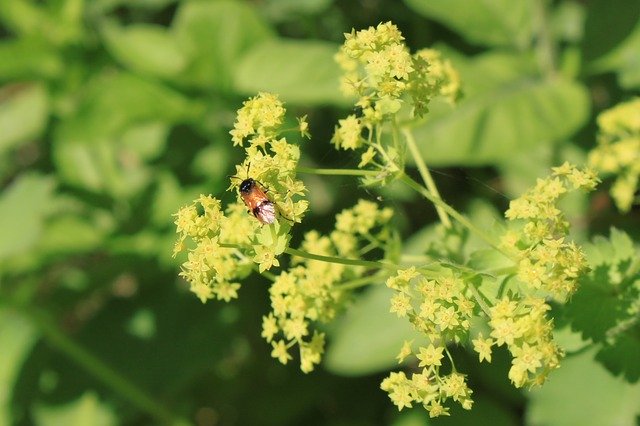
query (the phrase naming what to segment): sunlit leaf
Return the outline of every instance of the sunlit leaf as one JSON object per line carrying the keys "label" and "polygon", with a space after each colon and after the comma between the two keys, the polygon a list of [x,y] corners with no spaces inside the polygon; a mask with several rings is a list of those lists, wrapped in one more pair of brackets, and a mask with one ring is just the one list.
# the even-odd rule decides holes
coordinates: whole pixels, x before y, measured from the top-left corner
{"label": "sunlit leaf", "polygon": [[48,212],[53,194],[54,183],[52,179],[44,176],[33,174],[25,174],[20,177],[0,195],[0,236],[0,260],[26,251],[36,243],[42,234],[45,218]]}
{"label": "sunlit leaf", "polygon": [[85,392],[79,399],[65,405],[52,405],[38,404],[34,411],[37,424],[44,426],[56,426],[60,425],[77,426],[89,425],[102,426],[118,425],[117,417],[113,409],[100,401],[99,397],[94,392]]}
{"label": "sunlit leaf", "polygon": [[175,35],[164,27],[158,25],[138,24],[122,27],[115,24],[103,25],[102,31],[107,48],[115,59],[131,70],[160,77],[175,77],[185,70],[188,60],[186,53],[179,45]]}
{"label": "sunlit leaf", "polygon": [[534,11],[534,2],[529,0],[479,0],[475,1],[457,0],[405,0],[406,4],[414,10],[422,15],[440,22],[458,33],[472,43],[492,45],[506,45],[525,46],[531,36]]}
{"label": "sunlit leaf", "polygon": [[465,82],[465,96],[456,107],[435,103],[424,124],[416,126],[414,133],[426,161],[433,165],[450,165],[455,164],[474,165],[493,164],[511,160],[514,154],[541,144],[557,142],[571,135],[587,121],[589,110],[589,101],[585,88],[577,82],[560,79],[545,79],[533,74],[527,59],[509,55],[489,53],[467,61],[456,58],[456,64]]}
{"label": "sunlit leaf", "polygon": [[4,308],[0,308],[0,357],[0,398],[0,424],[7,425],[14,424],[10,401],[12,396],[13,389],[19,376],[23,363],[29,354],[38,337],[38,333],[31,323],[14,311]]}
{"label": "sunlit leaf", "polygon": [[41,84],[16,84],[4,87],[0,92],[0,154],[23,143],[32,141],[40,136],[44,130],[49,117],[49,98],[46,88]]}
{"label": "sunlit leaf", "polygon": [[268,91],[279,94],[286,101],[304,104],[332,104],[345,105],[347,101],[340,91],[339,86],[340,69],[333,59],[338,49],[337,45],[329,43],[306,41],[285,41],[281,40],[263,43],[250,50],[241,60],[235,80],[237,90],[247,95],[251,95],[259,91]]}
{"label": "sunlit leaf", "polygon": [[553,372],[548,383],[530,393],[530,401],[526,413],[526,423],[565,426],[582,424],[597,425],[634,425],[640,410],[640,384],[630,385],[608,373],[602,366],[593,360],[593,350],[562,360],[561,368]]}
{"label": "sunlit leaf", "polygon": [[241,55],[253,46],[272,36],[272,31],[248,3],[226,0],[211,2],[183,2],[179,8],[173,22],[173,29],[180,45],[193,60],[182,75],[183,81],[199,87],[229,90],[232,86],[232,79],[236,71],[237,62]]}

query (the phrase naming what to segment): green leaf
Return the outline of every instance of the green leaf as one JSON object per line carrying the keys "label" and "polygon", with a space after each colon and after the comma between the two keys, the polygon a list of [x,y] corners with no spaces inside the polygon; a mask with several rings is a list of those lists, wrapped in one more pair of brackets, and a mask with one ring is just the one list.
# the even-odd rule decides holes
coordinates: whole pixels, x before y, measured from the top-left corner
{"label": "green leaf", "polygon": [[511,161],[514,154],[538,145],[556,142],[568,137],[584,125],[589,115],[589,99],[585,88],[577,82],[562,79],[546,80],[535,75],[528,59],[509,54],[490,53],[468,60],[455,59],[453,64],[459,69],[465,85],[466,97],[454,108],[434,101],[425,122],[414,129],[414,134],[426,161],[432,165],[484,165]]}
{"label": "green leaf", "polygon": [[115,59],[126,67],[134,71],[155,76],[167,78],[176,77],[186,69],[188,62],[187,54],[180,46],[175,35],[164,27],[159,25],[143,24],[137,24],[121,27],[116,24],[105,24],[102,28],[102,34],[104,38],[106,48]]}
{"label": "green leaf", "polygon": [[616,339],[615,343],[603,347],[596,355],[596,360],[604,365],[610,371],[616,375],[623,375],[628,382],[637,383],[640,378],[640,364],[637,357],[640,353],[640,339],[639,328],[636,324],[635,330],[635,334],[627,333]]}
{"label": "green leaf", "polygon": [[6,40],[0,40],[0,79],[5,80],[19,79],[21,80],[33,78],[54,78],[59,76],[64,70],[64,65],[59,55],[50,45],[39,40],[29,39],[8,39]]}
{"label": "green leaf", "polygon": [[584,58],[588,62],[601,57],[611,55],[611,52],[617,50],[633,32],[640,22],[640,9],[636,0],[618,0],[614,2],[607,0],[593,0],[588,3],[587,14],[584,30],[584,36],[582,42],[582,49]]}
{"label": "green leaf", "polygon": [[274,40],[263,43],[250,50],[240,61],[235,79],[235,87],[241,94],[252,95],[260,91],[267,91],[279,94],[284,101],[303,104],[323,104],[346,105],[348,102],[339,90],[339,79],[342,71],[332,58],[340,46],[331,43],[315,41]]}
{"label": "green leaf", "polygon": [[253,46],[273,36],[272,31],[246,2],[221,0],[214,2],[183,2],[177,12],[173,24],[173,29],[181,46],[193,60],[182,75],[183,81],[196,87],[211,88],[227,91],[232,87],[232,80],[236,70],[236,65],[241,55]]}
{"label": "green leaf", "polygon": [[[592,59],[586,66],[591,73],[596,73],[615,72],[622,87],[627,89],[640,88],[640,57],[637,53],[640,49],[640,21],[637,21],[634,27],[626,37],[615,46],[608,50],[602,52],[602,55]],[[585,45],[585,48],[589,47]]]}
{"label": "green leaf", "polygon": [[299,19],[301,15],[315,15],[324,11],[330,7],[334,0],[307,0],[303,1],[295,0],[266,0],[262,5],[264,12],[269,18],[269,20],[278,22],[283,21],[293,21]]}
{"label": "green leaf", "polygon": [[640,272],[631,267],[633,260],[639,257],[628,235],[613,228],[609,240],[602,237],[595,237],[593,243],[585,245],[585,250],[589,264],[592,269],[588,276],[581,279],[580,286],[566,307],[566,314],[574,330],[581,332],[584,338],[593,340],[601,346],[596,358],[615,374],[624,374],[628,381],[638,381],[640,377],[640,365],[637,361],[637,355],[640,348],[640,323],[635,313],[640,295]]}
{"label": "green leaf", "polygon": [[0,236],[0,260],[22,253],[33,247],[42,234],[44,221],[49,209],[53,195],[54,183],[50,178],[34,174],[23,174],[0,195]]}
{"label": "green leaf", "polygon": [[572,426],[577,425],[636,425],[636,417],[640,412],[640,385],[629,385],[622,380],[614,377],[593,360],[593,351],[564,359],[559,370],[554,371],[548,383],[538,389],[531,391],[526,413],[526,423],[536,425]]}
{"label": "green leaf", "polygon": [[36,405],[34,409],[35,419],[38,425],[45,426],[56,426],[60,425],[77,426],[90,425],[101,426],[118,425],[117,417],[113,409],[100,401],[98,396],[92,392],[85,392],[81,397],[76,400],[65,405],[53,405],[49,406],[41,403]]}
{"label": "green leaf", "polygon": [[414,10],[424,16],[437,21],[454,30],[471,43],[495,46],[526,46],[532,35],[533,2],[529,0],[478,0],[474,1],[460,0],[405,0],[406,4]]}
{"label": "green leaf", "polygon": [[414,339],[418,342],[425,341],[412,327],[407,319],[398,318],[395,314],[390,313],[390,300],[394,292],[381,283],[360,296],[357,303],[339,321],[330,333],[331,341],[324,359],[324,367],[332,373],[350,376],[364,375],[386,370],[398,366],[396,357],[404,341]]}
{"label": "green leaf", "polygon": [[150,171],[143,161],[155,158],[164,147],[168,126],[177,123],[191,120],[201,113],[200,105],[190,102],[179,93],[157,83],[126,73],[122,73],[99,79],[90,86],[76,115],[65,120],[54,134],[53,158],[62,178],[69,184],[96,192],[103,192],[116,196],[128,197],[136,193],[150,181]]}
{"label": "green leaf", "polygon": [[19,377],[20,372],[24,362],[30,353],[38,338],[38,333],[31,323],[14,311],[2,308],[0,312],[0,352],[0,393],[0,424],[5,425],[15,424],[15,420],[12,415],[10,402],[12,397],[13,390]]}
{"label": "green leaf", "polygon": [[14,84],[3,88],[0,92],[0,134],[0,155],[1,155],[21,144],[32,141],[42,134],[47,124],[49,116],[49,98],[46,88],[40,84]]}

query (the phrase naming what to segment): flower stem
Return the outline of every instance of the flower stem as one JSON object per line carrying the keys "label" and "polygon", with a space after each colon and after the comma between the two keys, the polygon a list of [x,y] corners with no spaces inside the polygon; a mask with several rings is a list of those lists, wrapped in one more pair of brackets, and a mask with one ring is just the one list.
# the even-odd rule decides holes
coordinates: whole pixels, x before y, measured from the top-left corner
{"label": "flower stem", "polygon": [[290,255],[304,258],[332,263],[342,264],[356,266],[363,266],[368,268],[385,269],[393,271],[396,271],[400,268],[396,265],[381,262],[356,259],[342,258],[338,257],[313,254],[308,252],[288,247],[284,252]]}
{"label": "flower stem", "polygon": [[[402,132],[405,138],[408,147],[414,160],[428,191],[436,198],[441,199],[440,195],[433,179],[419,151],[412,133],[409,129],[403,127]],[[452,225],[445,209],[436,204],[435,207],[440,220],[445,228],[451,228]]]}
{"label": "flower stem", "polygon": [[296,172],[305,174],[326,175],[335,175],[358,176],[374,176],[379,174],[380,172],[371,170],[349,169],[327,169],[304,167],[297,167]]}
{"label": "flower stem", "polygon": [[432,193],[405,174],[400,175],[400,180],[405,184],[419,193],[437,206],[441,207],[447,214],[485,241],[486,243],[506,256],[511,258],[494,240],[494,239],[472,223],[471,221],[447,204],[440,197],[435,197]]}
{"label": "flower stem", "polygon": [[85,370],[109,387],[127,401],[156,420],[159,424],[175,424],[179,420],[167,409],[166,404],[158,402],[123,376],[64,333],[46,313],[32,308],[21,308],[27,314],[43,333],[48,342],[75,362]]}
{"label": "flower stem", "polygon": [[336,290],[351,290],[357,288],[362,287],[371,283],[378,280],[382,280],[386,277],[380,275],[379,273],[375,275],[371,275],[362,277],[347,281],[337,284],[333,287]]}

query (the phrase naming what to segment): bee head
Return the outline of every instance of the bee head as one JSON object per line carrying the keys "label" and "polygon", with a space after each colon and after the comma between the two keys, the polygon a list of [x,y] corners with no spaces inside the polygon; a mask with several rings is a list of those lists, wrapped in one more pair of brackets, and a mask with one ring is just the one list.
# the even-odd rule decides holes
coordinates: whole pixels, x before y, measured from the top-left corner
{"label": "bee head", "polygon": [[239,187],[240,189],[240,193],[243,194],[248,194],[251,192],[255,185],[255,180],[251,178],[247,178],[241,182]]}

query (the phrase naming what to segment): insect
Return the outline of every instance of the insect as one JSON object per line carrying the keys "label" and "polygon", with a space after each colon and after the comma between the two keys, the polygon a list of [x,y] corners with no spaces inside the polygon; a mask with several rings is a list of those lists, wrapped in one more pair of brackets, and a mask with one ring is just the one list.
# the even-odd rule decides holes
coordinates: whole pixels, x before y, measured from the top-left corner
{"label": "insect", "polygon": [[239,187],[241,196],[250,213],[254,215],[262,224],[270,224],[274,223],[276,216],[276,209],[274,203],[270,201],[261,187],[261,184],[252,178],[249,178],[242,180]]}

